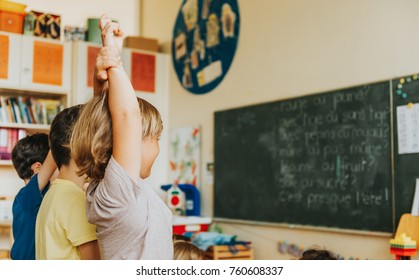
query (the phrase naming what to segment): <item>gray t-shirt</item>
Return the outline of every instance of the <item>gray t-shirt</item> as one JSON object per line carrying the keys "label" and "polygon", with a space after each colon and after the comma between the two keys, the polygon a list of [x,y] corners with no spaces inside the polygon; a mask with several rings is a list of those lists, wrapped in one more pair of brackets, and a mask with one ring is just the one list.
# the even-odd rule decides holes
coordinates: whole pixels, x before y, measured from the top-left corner
{"label": "gray t-shirt", "polygon": [[89,186],[87,190],[87,214],[89,222],[96,225],[101,258],[119,260],[125,259],[138,260],[160,260],[173,259],[172,224],[172,214],[166,205],[148,184],[142,180],[135,182],[112,156],[105,170],[104,179],[96,186]]}

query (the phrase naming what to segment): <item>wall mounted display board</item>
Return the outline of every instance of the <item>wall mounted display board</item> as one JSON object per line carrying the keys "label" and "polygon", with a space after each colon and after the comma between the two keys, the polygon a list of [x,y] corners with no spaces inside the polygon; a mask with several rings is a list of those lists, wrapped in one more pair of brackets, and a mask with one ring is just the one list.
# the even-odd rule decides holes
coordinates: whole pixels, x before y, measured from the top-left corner
{"label": "wall mounted display board", "polygon": [[185,89],[194,94],[203,94],[209,92],[219,85],[227,73],[232,63],[237,48],[239,35],[240,23],[240,17],[238,4],[238,0],[184,0],[181,6],[173,29],[172,52],[172,61],[179,81]]}

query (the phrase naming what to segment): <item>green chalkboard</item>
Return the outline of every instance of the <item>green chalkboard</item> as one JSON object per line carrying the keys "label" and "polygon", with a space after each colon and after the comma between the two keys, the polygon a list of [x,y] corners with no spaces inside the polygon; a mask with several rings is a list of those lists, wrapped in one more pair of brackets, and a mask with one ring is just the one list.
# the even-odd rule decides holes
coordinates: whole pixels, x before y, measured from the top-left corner
{"label": "green chalkboard", "polygon": [[[400,145],[404,146],[408,143],[402,143],[408,138],[415,141],[412,143],[419,143],[419,135],[411,134],[408,136],[407,134],[415,131],[415,129],[406,129],[406,123],[408,120],[404,117],[413,118],[413,122],[419,121],[419,109],[419,76],[416,74],[398,78],[392,80],[393,97],[393,101],[394,137],[394,176],[395,200],[395,208],[396,222],[398,222],[402,214],[411,212],[414,194],[415,190],[416,178],[419,178],[419,153],[404,150]],[[403,114],[403,109],[408,110],[409,114]],[[414,106],[406,107],[410,102]],[[413,145],[407,145],[414,149]],[[402,110],[398,115],[398,110]],[[402,126],[399,128],[399,122]],[[399,129],[402,135],[398,133]],[[413,115],[409,113],[414,113]]]}
{"label": "green chalkboard", "polygon": [[382,232],[390,232],[394,231],[392,168],[391,162],[390,89],[390,81],[388,81],[286,100],[215,112],[214,199],[214,214],[215,218],[274,223]]}

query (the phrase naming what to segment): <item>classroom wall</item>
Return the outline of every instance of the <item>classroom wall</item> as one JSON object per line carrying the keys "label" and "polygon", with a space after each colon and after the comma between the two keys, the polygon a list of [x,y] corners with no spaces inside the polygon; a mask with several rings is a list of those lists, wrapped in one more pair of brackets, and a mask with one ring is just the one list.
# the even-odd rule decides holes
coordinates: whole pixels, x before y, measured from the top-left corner
{"label": "classroom wall", "polygon": [[[348,0],[344,1],[326,0],[261,0],[259,1],[239,1],[241,24],[239,44],[235,59],[225,79],[213,92],[200,96],[190,94],[181,87],[172,66],[170,73],[170,124],[172,128],[193,124],[201,124],[203,129],[202,165],[213,161],[213,113],[219,110],[337,89],[419,72],[419,18],[417,14],[419,7],[419,1],[411,0]],[[306,247],[315,244],[323,245],[346,258],[375,259],[394,259],[389,253],[389,237],[385,237],[251,225],[244,225],[232,223],[219,223],[225,233],[237,234],[239,240],[248,240],[254,242],[256,259],[293,259],[291,255],[278,253],[277,242],[281,241]],[[162,51],[169,52],[173,26],[182,0],[142,0],[141,35],[159,38]],[[201,193],[203,214],[209,216],[213,215],[213,186],[204,183]]]}

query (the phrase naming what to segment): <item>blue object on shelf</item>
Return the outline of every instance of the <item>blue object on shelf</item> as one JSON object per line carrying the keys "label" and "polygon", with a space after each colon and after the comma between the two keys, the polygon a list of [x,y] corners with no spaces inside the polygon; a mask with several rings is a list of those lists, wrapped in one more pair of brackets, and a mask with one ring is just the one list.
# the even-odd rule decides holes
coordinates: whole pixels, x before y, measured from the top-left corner
{"label": "blue object on shelf", "polygon": [[[186,215],[187,216],[200,216],[200,196],[199,191],[194,185],[188,184],[178,184],[178,187],[185,193]],[[167,184],[169,185],[162,185],[161,188],[165,191],[166,191],[171,188],[172,184]]]}

